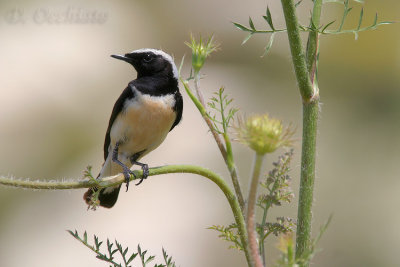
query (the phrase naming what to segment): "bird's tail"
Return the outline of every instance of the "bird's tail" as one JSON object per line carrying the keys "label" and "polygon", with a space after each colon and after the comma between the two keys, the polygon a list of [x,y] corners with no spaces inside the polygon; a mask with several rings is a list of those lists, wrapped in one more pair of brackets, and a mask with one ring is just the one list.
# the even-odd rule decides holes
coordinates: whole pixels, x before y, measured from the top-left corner
{"label": "bird's tail", "polygon": [[[117,201],[121,185],[114,187],[101,188],[98,197],[99,205],[104,207],[109,208],[113,207]],[[122,168],[111,160],[110,154],[109,156],[103,165],[102,169],[97,177],[98,179],[104,177],[115,175],[122,172]],[[84,194],[83,198],[89,206],[93,206],[93,200],[92,198],[93,194],[99,190],[98,188],[89,188],[87,192]]]}
{"label": "bird's tail", "polygon": [[[121,185],[118,185],[120,186],[109,188],[104,188],[100,189],[100,192],[98,197],[99,203],[99,205],[108,208],[110,208],[114,206],[118,198],[119,193]],[[93,202],[92,198],[93,194],[94,193],[98,191],[98,188],[89,188],[87,192],[85,193],[83,198],[89,206],[93,206]]]}

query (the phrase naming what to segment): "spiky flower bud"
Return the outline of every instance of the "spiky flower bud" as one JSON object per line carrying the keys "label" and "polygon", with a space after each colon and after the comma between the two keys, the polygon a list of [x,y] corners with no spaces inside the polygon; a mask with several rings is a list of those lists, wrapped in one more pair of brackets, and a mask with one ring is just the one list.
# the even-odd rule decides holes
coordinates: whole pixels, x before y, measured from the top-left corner
{"label": "spiky flower bud", "polygon": [[248,146],[252,149],[257,153],[261,155],[274,152],[278,148],[284,146],[290,146],[292,143],[291,136],[293,135],[293,131],[289,127],[285,128],[282,125],[281,121],[276,119],[271,118],[266,114],[264,115],[255,115],[248,118],[244,121],[243,119],[239,119],[239,127],[237,128],[238,140],[242,143]]}
{"label": "spiky flower bud", "polygon": [[218,49],[218,45],[213,43],[213,36],[210,37],[207,41],[208,42],[203,42],[201,35],[198,43],[194,38],[192,34],[191,36],[191,43],[185,42],[186,45],[192,49],[192,66],[195,73],[199,73],[200,69],[202,68],[204,64],[206,59],[210,54]]}

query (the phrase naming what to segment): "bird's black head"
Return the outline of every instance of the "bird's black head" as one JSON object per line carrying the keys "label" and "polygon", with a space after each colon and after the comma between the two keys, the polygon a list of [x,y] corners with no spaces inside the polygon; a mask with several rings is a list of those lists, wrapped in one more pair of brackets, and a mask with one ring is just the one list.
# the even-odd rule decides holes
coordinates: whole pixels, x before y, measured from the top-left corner
{"label": "bird's black head", "polygon": [[147,49],[140,49],[124,55],[112,55],[113,58],[119,59],[127,62],[131,64],[136,70],[138,74],[138,78],[149,76],[160,75],[158,74],[169,76],[172,78],[178,79],[178,75],[176,66],[171,56],[161,50],[151,49],[145,48]]}

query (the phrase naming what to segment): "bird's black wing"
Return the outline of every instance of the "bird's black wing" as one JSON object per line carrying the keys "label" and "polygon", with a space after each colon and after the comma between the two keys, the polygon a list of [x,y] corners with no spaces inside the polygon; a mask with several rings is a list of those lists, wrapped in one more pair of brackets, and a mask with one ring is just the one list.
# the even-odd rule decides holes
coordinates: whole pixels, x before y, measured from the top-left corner
{"label": "bird's black wing", "polygon": [[176,118],[170,130],[170,131],[181,121],[183,109],[183,101],[182,96],[179,91],[176,91],[175,94],[175,104],[173,108],[173,109],[176,113]]}
{"label": "bird's black wing", "polygon": [[116,118],[123,110],[125,101],[134,97],[134,93],[131,87],[129,86],[125,88],[121,95],[119,97],[114,105],[107,130],[105,137],[104,146],[104,159],[106,160],[108,156],[108,151],[111,140],[110,137],[110,132],[113,124]]}

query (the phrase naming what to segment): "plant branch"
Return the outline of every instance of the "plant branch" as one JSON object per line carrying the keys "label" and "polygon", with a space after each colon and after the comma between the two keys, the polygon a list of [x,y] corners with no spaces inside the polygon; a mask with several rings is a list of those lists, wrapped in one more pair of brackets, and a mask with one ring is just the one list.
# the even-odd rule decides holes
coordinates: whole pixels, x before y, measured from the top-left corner
{"label": "plant branch", "polygon": [[[212,181],[222,190],[228,201],[232,210],[239,232],[240,237],[246,257],[248,263],[250,261],[247,242],[247,233],[244,218],[238,201],[235,195],[232,191],[227,183],[220,176],[209,170],[198,166],[188,165],[170,165],[166,166],[156,167],[149,169],[149,176],[173,173],[190,173],[199,175],[207,178]],[[0,176],[0,185],[2,185],[32,189],[48,189],[52,190],[59,189],[67,189],[90,188],[95,186],[100,188],[119,185],[124,182],[124,178],[123,174],[113,176],[105,177],[98,181],[92,179],[88,179],[71,181],[34,181],[15,179]],[[131,176],[131,180],[140,179],[143,173],[141,170],[135,170],[134,172],[137,178]]]}
{"label": "plant branch", "polygon": [[213,126],[212,122],[208,116],[204,105],[199,99],[195,97],[189,87],[188,82],[181,79],[181,81],[187,93],[198,109],[203,118],[208,126],[213,136],[222,155],[225,161],[227,157],[227,153],[222,141],[219,135],[215,130]]}
{"label": "plant branch", "polygon": [[[114,258],[111,254],[108,258],[105,254],[102,254],[99,250],[100,245],[96,248],[92,245],[90,245],[87,241],[87,235],[86,230],[83,236],[83,240],[81,237],[80,238],[78,233],[75,229],[75,232],[68,230],[68,231],[73,237],[79,241],[85,246],[97,254],[96,258],[97,258],[106,262],[113,264],[114,267],[118,266],[121,267],[122,267],[121,264],[118,263],[112,260]],[[97,237],[95,235],[95,241]],[[108,240],[108,245],[110,244]],[[127,264],[124,265],[127,266]]]}
{"label": "plant branch", "polygon": [[[309,250],[310,243],[313,193],[315,174],[315,163],[316,145],[317,125],[319,109],[319,95],[314,75],[316,69],[318,48],[318,31],[320,19],[322,0],[314,0],[314,5],[312,17],[310,25],[315,30],[311,32],[308,40],[307,53],[307,61],[304,55],[298,27],[298,23],[295,6],[292,0],[281,0],[288,30],[288,35],[296,76],[303,102],[303,129],[302,144],[301,175],[298,210],[296,249],[296,258],[303,258],[304,254]],[[300,266],[308,266],[308,262],[306,262]]]}
{"label": "plant branch", "polygon": [[[269,232],[266,234],[263,233],[265,232],[260,230],[259,237],[259,242],[260,246],[259,247],[261,257],[265,266],[266,263],[265,254],[265,243],[264,245],[265,238],[272,232]],[[271,207],[271,204],[268,204],[264,207],[262,207],[263,211],[262,221],[261,221],[260,225],[260,229],[264,229],[266,224],[266,220],[269,208]]]}
{"label": "plant branch", "polygon": [[211,120],[209,117],[205,108],[204,99],[202,104],[201,99],[203,99],[200,91],[198,87],[198,83],[195,82],[196,91],[200,92],[199,99],[195,97],[191,90],[190,90],[188,82],[181,79],[182,84],[183,84],[186,91],[189,96],[198,109],[203,118],[208,126],[217,144],[227,166],[231,176],[236,195],[238,200],[243,214],[244,212],[244,208],[245,204],[243,196],[241,190],[238,177],[237,170],[233,160],[233,155],[231,147],[231,143],[229,137],[225,134],[223,135],[224,137],[227,149],[225,147],[218,133],[215,129]]}
{"label": "plant branch", "polygon": [[322,0],[315,0],[314,3],[312,15],[310,23],[310,27],[312,30],[309,34],[308,38],[306,56],[308,71],[310,75],[311,83],[314,83],[315,78],[315,74],[317,67],[317,59],[319,51],[318,47],[319,37],[319,33],[318,29],[319,27],[321,14],[322,4]]}
{"label": "plant branch", "polygon": [[314,92],[310,78],[305,58],[300,36],[299,25],[296,13],[296,9],[293,0],[281,0],[283,8],[287,29],[288,36],[294,68],[303,103],[311,102],[314,97]]}
{"label": "plant branch", "polygon": [[259,184],[259,180],[262,162],[265,156],[257,153],[256,152],[255,157],[253,171],[249,193],[247,211],[247,229],[249,244],[249,248],[252,262],[255,267],[262,267],[263,265],[262,260],[259,253],[259,249],[257,239],[256,227],[255,216],[255,211],[257,196],[257,191]]}
{"label": "plant branch", "polygon": [[[206,110],[205,106],[206,107],[202,93],[199,88],[199,74],[196,74],[194,80],[195,88],[198,98],[194,97],[194,95],[190,96],[192,100],[196,99],[198,103],[197,104],[195,103],[199,110],[202,116],[209,128],[216,142],[225,161],[227,160],[227,153],[224,145],[217,131],[215,131],[214,127],[212,123],[212,122],[208,116]],[[185,88],[189,95],[190,88],[186,87],[187,83],[186,82],[186,86],[184,83]],[[199,106],[202,106],[201,110],[200,111]]]}
{"label": "plant branch", "polygon": [[225,114],[223,100],[220,94],[220,106],[222,119],[223,133],[222,133],[225,143],[227,155],[226,153],[226,163],[231,176],[233,185],[240,204],[241,206],[242,212],[244,213],[245,202],[244,201],[239,182],[237,171],[237,167],[236,167],[233,155],[231,140],[229,137],[228,132],[228,127],[229,121],[225,118]]}
{"label": "plant branch", "polygon": [[20,188],[29,189],[59,190],[68,189],[74,189],[89,188],[97,186],[104,187],[110,186],[113,184],[120,184],[124,181],[119,182],[120,178],[124,176],[119,175],[107,177],[98,182],[91,180],[86,179],[84,180],[69,180],[59,181],[53,180],[47,181],[23,179],[18,179],[2,176],[0,176],[0,185]]}
{"label": "plant branch", "polygon": [[206,105],[205,104],[203,95],[200,89],[199,83],[200,81],[200,74],[198,73],[196,73],[194,77],[194,83],[197,96],[200,102],[205,108]]}
{"label": "plant branch", "polygon": [[356,34],[360,32],[377,29],[379,26],[384,25],[389,25],[397,22],[393,21],[385,21],[379,22],[379,23],[375,21],[372,25],[361,28],[355,29],[342,30],[339,32],[336,30],[326,30],[319,33],[326,34],[331,34],[335,35],[353,33],[351,34]]}
{"label": "plant branch", "polygon": [[[317,131],[317,126],[319,110],[318,102],[313,102],[309,104],[303,105],[303,130],[302,141],[301,175],[298,210],[296,245],[296,258],[302,258],[303,254],[307,252],[309,248],[311,237],[312,209],[315,174],[316,143]],[[308,267],[308,263],[303,265]]]}
{"label": "plant branch", "polygon": [[[299,196],[298,217],[298,224],[296,242],[296,258],[301,258],[310,249],[311,235],[312,208],[315,173],[315,162],[317,127],[319,108],[319,97],[317,76],[315,77],[318,66],[318,59],[319,47],[318,42],[319,38],[319,34],[317,30],[319,28],[322,5],[322,0],[315,0],[313,10],[311,21],[314,31],[309,33],[307,48],[307,64],[314,90],[316,94],[313,101],[303,105],[303,133],[301,173],[300,192]],[[302,266],[309,266],[308,261]]]}

